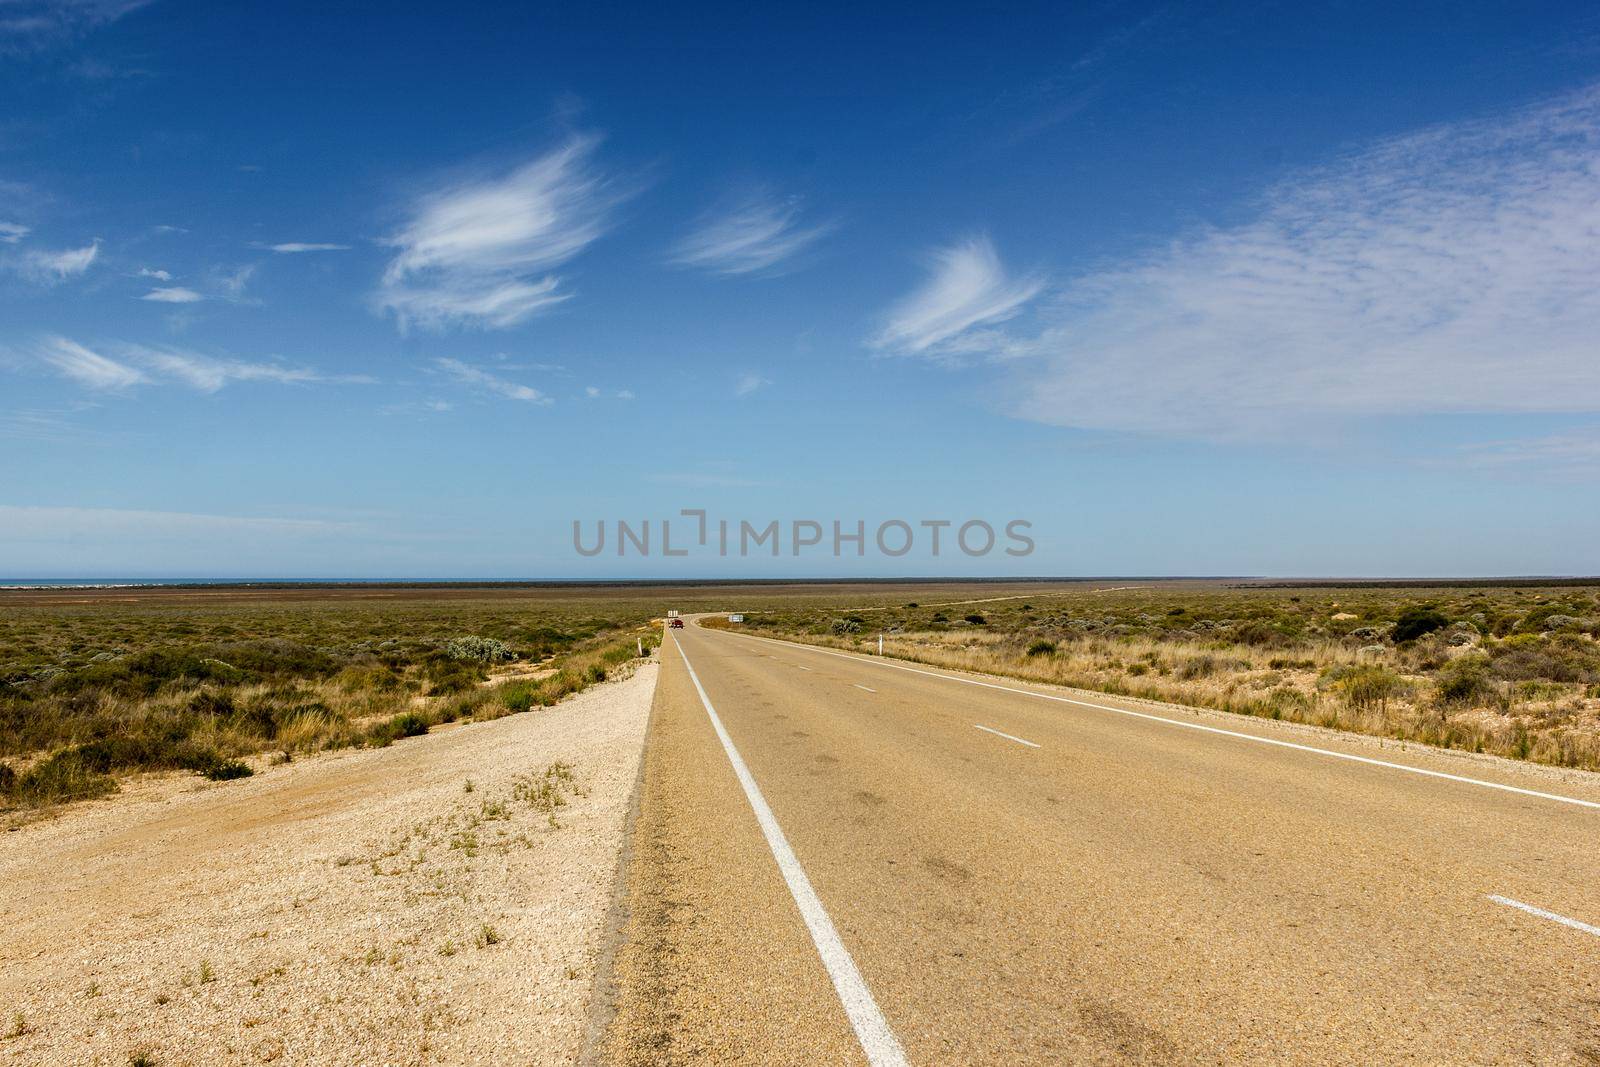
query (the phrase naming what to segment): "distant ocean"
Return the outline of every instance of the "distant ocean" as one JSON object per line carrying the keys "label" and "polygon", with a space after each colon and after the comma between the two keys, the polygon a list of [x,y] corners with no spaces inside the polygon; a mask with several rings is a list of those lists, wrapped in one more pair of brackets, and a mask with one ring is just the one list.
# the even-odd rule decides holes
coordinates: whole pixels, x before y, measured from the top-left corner
{"label": "distant ocean", "polygon": [[28,578],[22,579],[0,578],[0,589],[55,588],[107,589],[154,586],[280,584],[331,584],[382,583],[382,579],[268,578]]}

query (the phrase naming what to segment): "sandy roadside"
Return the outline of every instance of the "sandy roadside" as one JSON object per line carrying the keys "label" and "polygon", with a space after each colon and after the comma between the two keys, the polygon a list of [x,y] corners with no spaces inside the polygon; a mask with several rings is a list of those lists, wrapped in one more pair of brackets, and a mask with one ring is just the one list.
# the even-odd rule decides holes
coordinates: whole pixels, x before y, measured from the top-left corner
{"label": "sandy roadside", "polygon": [[596,962],[658,670],[652,662],[625,680],[595,687],[554,708],[441,731],[386,748],[307,758],[239,782],[214,784],[169,777],[132,783],[122,794],[0,836],[0,1063],[124,1064],[141,1051],[160,1064],[282,1063],[293,1064],[556,1063],[575,1060],[584,1038]]}

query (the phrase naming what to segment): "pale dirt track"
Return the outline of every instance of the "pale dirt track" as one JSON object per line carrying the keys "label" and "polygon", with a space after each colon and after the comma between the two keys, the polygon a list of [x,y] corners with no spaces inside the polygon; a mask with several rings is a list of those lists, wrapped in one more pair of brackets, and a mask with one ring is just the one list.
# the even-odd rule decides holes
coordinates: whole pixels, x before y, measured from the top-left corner
{"label": "pale dirt track", "polygon": [[[691,626],[674,631],[911,1063],[1600,1063],[1600,937],[1490,902],[1496,893],[1600,926],[1600,812],[967,685],[855,659]],[[664,648],[630,875],[630,936],[618,959],[619,1007],[604,1050],[615,1063],[849,1063],[865,1059],[672,640]],[[1232,717],[1187,715],[1188,721],[1598,801],[1598,776],[1550,772]],[[1151,712],[1149,705],[1077,693],[1088,700]],[[1036,743],[1033,749],[974,728],[981,724]]]}
{"label": "pale dirt track", "polygon": [[[163,1065],[302,1064],[561,1063],[577,1058],[588,1024],[591,991],[657,670],[651,663],[624,681],[599,685],[551,709],[440,731],[383,749],[304,759],[240,782],[207,784],[190,777],[135,782],[124,793],[0,836],[0,1032],[11,1032],[20,1013],[24,1033],[0,1039],[0,1064],[125,1064],[140,1049]],[[569,801],[550,816],[515,794],[518,779],[538,779],[557,760],[574,768]]]}

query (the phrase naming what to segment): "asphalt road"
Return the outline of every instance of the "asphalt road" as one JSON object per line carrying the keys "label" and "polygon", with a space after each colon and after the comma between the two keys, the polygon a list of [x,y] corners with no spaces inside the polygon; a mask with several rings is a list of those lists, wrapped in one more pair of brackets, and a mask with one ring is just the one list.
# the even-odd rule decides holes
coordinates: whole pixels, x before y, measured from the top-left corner
{"label": "asphalt road", "polygon": [[1205,714],[790,645],[691,626],[669,633],[653,713],[628,876],[628,937],[617,958],[617,1006],[602,1051],[617,1063],[1115,1063],[1119,1062],[1600,1063],[1600,776],[1567,774],[1222,715]]}

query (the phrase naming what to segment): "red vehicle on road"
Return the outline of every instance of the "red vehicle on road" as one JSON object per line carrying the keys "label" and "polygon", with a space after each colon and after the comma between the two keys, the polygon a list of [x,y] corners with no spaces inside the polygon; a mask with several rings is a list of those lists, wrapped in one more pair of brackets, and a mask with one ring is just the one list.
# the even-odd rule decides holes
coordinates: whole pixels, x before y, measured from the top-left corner
{"label": "red vehicle on road", "polygon": [[682,619],[678,618],[669,620],[669,626],[672,628],[682,628],[684,624]]}

